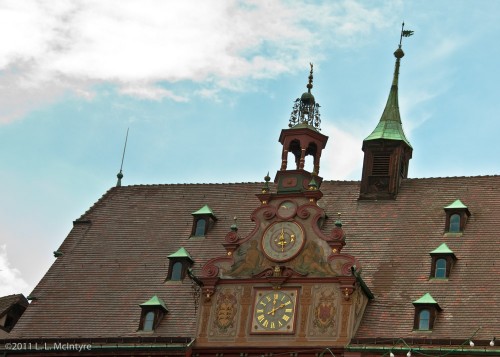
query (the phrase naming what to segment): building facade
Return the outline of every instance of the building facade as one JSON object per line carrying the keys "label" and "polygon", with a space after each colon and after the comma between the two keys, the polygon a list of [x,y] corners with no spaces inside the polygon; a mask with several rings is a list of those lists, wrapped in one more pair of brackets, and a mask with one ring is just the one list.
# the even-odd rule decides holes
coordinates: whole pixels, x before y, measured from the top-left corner
{"label": "building facade", "polygon": [[[8,337],[0,342],[0,351],[5,355],[96,355],[249,357],[254,356],[478,356],[500,356],[500,349],[494,338],[500,334],[500,286],[499,235],[495,228],[500,218],[500,176],[412,179],[407,176],[413,149],[404,133],[398,105],[398,82],[400,62],[404,55],[400,45],[394,54],[396,58],[394,75],[386,107],[376,128],[363,142],[364,160],[361,181],[329,181],[320,176],[321,156],[329,138],[320,132],[319,106],[312,93],[313,81],[312,64],[306,92],[295,102],[288,128],[281,130],[282,163],[272,182],[268,174],[262,183],[149,185],[115,186],[79,218],[57,252],[55,262],[30,296],[31,304]],[[313,170],[304,170],[310,159]]]}

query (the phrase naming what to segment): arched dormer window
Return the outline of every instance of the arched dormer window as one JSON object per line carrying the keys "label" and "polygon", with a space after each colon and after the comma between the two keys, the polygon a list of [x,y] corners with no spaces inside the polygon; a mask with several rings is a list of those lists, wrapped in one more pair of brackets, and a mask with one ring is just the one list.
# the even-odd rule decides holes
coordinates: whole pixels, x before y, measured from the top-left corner
{"label": "arched dormer window", "polygon": [[447,277],[446,272],[446,265],[447,267],[446,259],[440,258],[441,259],[437,259],[436,264],[435,273],[435,277],[438,278],[443,278]]}
{"label": "arched dormer window", "polygon": [[431,266],[430,278],[441,279],[445,279],[450,277],[451,269],[456,259],[456,257],[452,250],[445,244],[447,243],[442,243],[439,247],[429,253],[432,259]]}
{"label": "arched dormer window", "polygon": [[173,281],[177,281],[182,280],[183,274],[183,263],[179,261],[176,261],[172,266],[171,280]]}
{"label": "arched dormer window", "polygon": [[430,328],[430,312],[428,309],[424,309],[420,311],[419,316],[419,330],[429,330]]}
{"label": "arched dormer window", "polygon": [[139,325],[139,329],[146,332],[150,332],[155,330],[158,326],[163,318],[168,312],[168,310],[163,300],[156,295],[154,295],[151,299],[139,305],[141,308],[141,316]]}
{"label": "arched dormer window", "polygon": [[468,218],[471,214],[467,207],[460,200],[456,200],[451,204],[445,207],[444,208],[446,214],[445,229],[445,233],[454,234],[460,234],[464,231],[466,223]]}
{"label": "arched dormer window", "polygon": [[456,233],[460,232],[460,215],[455,213],[450,216],[450,222],[448,232],[452,233]]}
{"label": "arched dormer window", "polygon": [[414,330],[423,331],[433,330],[435,320],[438,312],[442,310],[438,304],[431,295],[430,293],[426,293],[420,298],[413,302],[415,309],[414,326]]}
{"label": "arched dormer window", "polygon": [[198,210],[192,213],[193,219],[193,226],[191,236],[194,237],[205,237],[209,230],[213,224],[217,219],[209,206],[206,205]]}
{"label": "arched dormer window", "polygon": [[194,262],[189,253],[182,246],[178,251],[168,256],[169,262],[169,268],[166,280],[173,281],[182,281],[186,275],[188,268],[190,268]]}
{"label": "arched dormer window", "polygon": [[207,223],[205,218],[200,218],[196,220],[195,236],[204,236],[206,232],[206,227]]}
{"label": "arched dormer window", "polygon": [[153,329],[154,323],[154,319],[155,315],[153,311],[150,311],[146,313],[144,321],[143,331],[152,331]]}

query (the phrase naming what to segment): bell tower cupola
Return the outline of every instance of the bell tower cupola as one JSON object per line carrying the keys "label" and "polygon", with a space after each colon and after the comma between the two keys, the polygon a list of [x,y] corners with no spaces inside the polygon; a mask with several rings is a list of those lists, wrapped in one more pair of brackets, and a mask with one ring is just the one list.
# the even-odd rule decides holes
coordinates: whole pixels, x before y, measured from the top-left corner
{"label": "bell tower cupola", "polygon": [[403,179],[407,178],[409,161],[411,159],[413,150],[403,130],[399,109],[398,96],[398,82],[400,63],[404,53],[401,47],[402,37],[410,37],[414,32],[409,30],[404,30],[404,23],[403,23],[400,40],[398,48],[394,53],[396,60],[394,74],[392,84],[386,105],[378,124],[371,134],[363,141],[364,158],[360,194],[360,199],[396,199],[400,186]]}
{"label": "bell tower cupola", "polygon": [[[320,105],[316,103],[315,98],[311,91],[313,84],[313,66],[311,62],[310,74],[308,78],[307,91],[303,93],[301,97],[296,99],[292,111],[289,122],[289,129],[283,129],[280,134],[279,141],[283,146],[281,167],[276,176],[275,181],[278,185],[278,193],[304,192],[311,189],[310,181],[314,183],[313,187],[319,188],[322,180],[318,175],[319,174],[321,153],[325,146],[328,138],[320,132],[320,124],[321,122],[319,110]],[[312,172],[306,171],[306,158],[312,155]],[[289,157],[294,161],[289,163]]]}

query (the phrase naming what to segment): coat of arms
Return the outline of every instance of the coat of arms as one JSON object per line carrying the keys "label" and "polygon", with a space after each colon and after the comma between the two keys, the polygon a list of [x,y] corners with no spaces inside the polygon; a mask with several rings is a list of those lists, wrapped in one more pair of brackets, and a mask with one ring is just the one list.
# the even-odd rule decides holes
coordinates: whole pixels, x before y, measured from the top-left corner
{"label": "coat of arms", "polygon": [[215,315],[215,320],[214,322],[221,332],[225,332],[229,328],[233,327],[234,319],[236,315],[237,307],[237,300],[235,295],[233,291],[224,290],[217,298],[216,308]]}
{"label": "coat of arms", "polygon": [[319,298],[317,303],[314,309],[314,325],[323,333],[327,331],[331,327],[335,326],[335,316],[336,312],[335,303],[335,295],[333,291],[322,291]]}

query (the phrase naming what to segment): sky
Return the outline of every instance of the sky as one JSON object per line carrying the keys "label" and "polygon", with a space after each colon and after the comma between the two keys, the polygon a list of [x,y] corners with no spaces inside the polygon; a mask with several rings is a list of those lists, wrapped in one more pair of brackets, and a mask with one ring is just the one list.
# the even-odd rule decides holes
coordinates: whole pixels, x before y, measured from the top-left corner
{"label": "sky", "polygon": [[256,0],[180,1],[148,0],[0,0],[0,296],[16,293],[29,294],[54,261],[53,254],[70,231],[74,222],[115,184],[120,167],[127,128],[129,133],[123,168],[123,185],[228,182],[262,182],[268,170],[272,178],[279,168],[282,150],[278,140],[281,129],[287,128],[293,101],[305,91],[310,62],[314,63],[314,87],[312,91],[321,107],[322,132],[330,138],[323,153],[320,175],[327,180],[359,180],[361,176],[363,139],[374,129],[382,113],[390,88],[402,21],[415,35],[404,40],[399,82],[399,101],[404,130],[414,150],[409,166],[409,178],[487,175],[500,174],[500,117],[498,58],[500,54],[500,1],[365,1],[361,0],[315,1]]}

